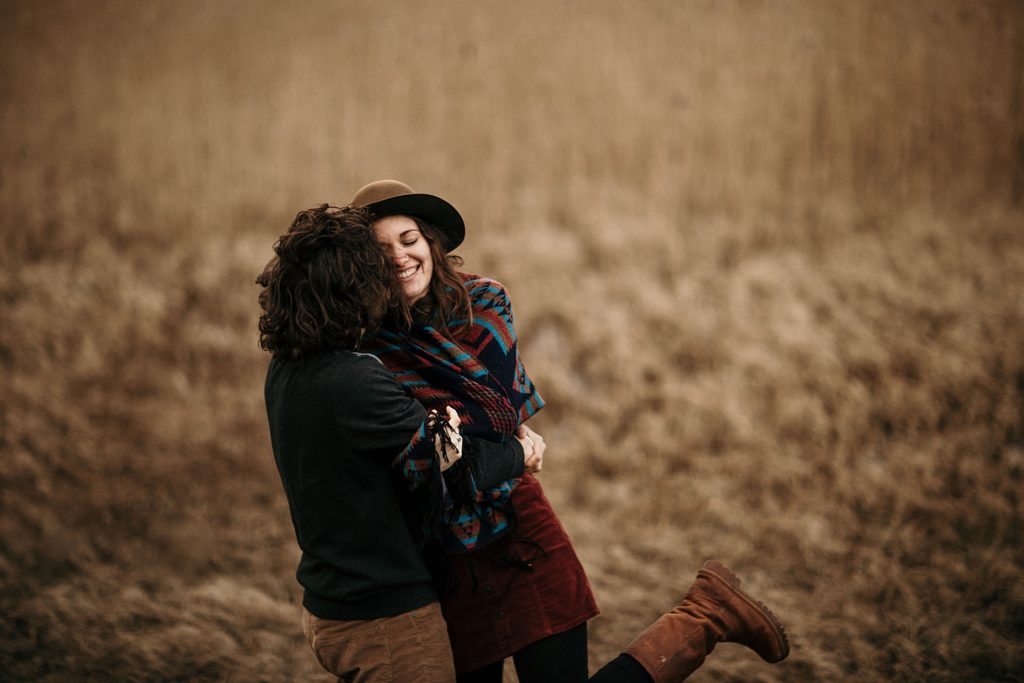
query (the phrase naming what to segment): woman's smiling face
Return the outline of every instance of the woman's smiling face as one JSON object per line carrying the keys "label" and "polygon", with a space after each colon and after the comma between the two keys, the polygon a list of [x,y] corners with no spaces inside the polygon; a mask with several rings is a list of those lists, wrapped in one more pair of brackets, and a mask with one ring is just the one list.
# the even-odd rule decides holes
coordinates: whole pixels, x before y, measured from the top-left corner
{"label": "woman's smiling face", "polygon": [[389,255],[396,269],[397,276],[409,304],[413,305],[427,294],[433,271],[433,264],[430,245],[414,220],[404,215],[385,216],[374,221],[372,225],[378,241]]}

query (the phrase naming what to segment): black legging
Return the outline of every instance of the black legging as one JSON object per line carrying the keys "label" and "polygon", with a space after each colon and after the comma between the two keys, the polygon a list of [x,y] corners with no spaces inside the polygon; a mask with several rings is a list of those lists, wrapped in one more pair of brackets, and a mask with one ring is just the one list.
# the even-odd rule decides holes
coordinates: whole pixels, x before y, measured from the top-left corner
{"label": "black legging", "polygon": [[[512,656],[520,683],[581,683],[588,681],[599,683],[652,683],[651,677],[635,659],[622,653],[588,679],[587,662],[587,629],[585,623],[568,631],[550,636],[527,646]],[[503,660],[466,674],[457,675],[457,683],[501,683],[503,679]]]}

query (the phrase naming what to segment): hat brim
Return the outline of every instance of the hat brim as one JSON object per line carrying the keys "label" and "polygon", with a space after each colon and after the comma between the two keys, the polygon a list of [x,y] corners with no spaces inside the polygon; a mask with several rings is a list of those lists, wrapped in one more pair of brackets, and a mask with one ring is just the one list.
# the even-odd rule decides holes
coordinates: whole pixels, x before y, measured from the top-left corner
{"label": "hat brim", "polygon": [[397,215],[408,215],[422,219],[442,233],[445,243],[445,251],[451,251],[461,244],[465,235],[464,221],[458,211],[446,201],[434,195],[414,193],[392,197],[364,206],[378,217]]}

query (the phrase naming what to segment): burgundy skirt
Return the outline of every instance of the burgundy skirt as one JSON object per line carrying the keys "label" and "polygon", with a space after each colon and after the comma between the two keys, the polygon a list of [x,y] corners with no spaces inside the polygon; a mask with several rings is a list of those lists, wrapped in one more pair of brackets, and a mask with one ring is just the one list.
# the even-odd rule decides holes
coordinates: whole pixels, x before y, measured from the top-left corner
{"label": "burgundy skirt", "polygon": [[599,613],[589,582],[567,534],[557,518],[538,481],[527,473],[511,494],[517,522],[512,532],[481,550],[462,555],[448,555],[454,588],[440,599],[447,624],[456,668],[459,673],[467,673],[504,659],[534,642],[578,626]]}

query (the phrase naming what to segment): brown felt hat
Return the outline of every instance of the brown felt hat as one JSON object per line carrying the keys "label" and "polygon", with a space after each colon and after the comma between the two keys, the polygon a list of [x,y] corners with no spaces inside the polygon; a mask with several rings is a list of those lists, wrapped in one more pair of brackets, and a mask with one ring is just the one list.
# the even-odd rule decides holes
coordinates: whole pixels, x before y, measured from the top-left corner
{"label": "brown felt hat", "polygon": [[464,221],[458,211],[445,200],[433,195],[414,192],[409,186],[397,180],[386,179],[369,183],[357,191],[349,206],[357,208],[367,208],[377,217],[396,215],[406,215],[420,218],[439,230],[444,238],[446,251],[454,250],[463,240],[465,233]]}

